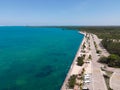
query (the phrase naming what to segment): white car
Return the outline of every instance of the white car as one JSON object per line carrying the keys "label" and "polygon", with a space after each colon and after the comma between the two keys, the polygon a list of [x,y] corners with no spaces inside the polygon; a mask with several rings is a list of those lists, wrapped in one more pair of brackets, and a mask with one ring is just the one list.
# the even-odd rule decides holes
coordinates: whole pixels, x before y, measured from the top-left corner
{"label": "white car", "polygon": [[89,80],[91,78],[89,77],[84,77],[84,80]]}
{"label": "white car", "polygon": [[90,80],[85,80],[84,83],[90,83]]}

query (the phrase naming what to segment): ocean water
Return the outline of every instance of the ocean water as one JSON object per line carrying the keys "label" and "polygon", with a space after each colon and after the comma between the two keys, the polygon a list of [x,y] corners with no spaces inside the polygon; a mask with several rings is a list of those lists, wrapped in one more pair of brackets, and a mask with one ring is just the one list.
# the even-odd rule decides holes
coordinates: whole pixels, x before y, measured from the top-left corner
{"label": "ocean water", "polygon": [[61,28],[47,28],[19,27],[12,27],[6,26],[8,27],[0,27],[0,90],[60,90],[61,86],[62,85],[66,75],[72,62],[77,51],[82,41],[83,37],[83,35],[78,33],[77,31],[71,30],[64,30]]}

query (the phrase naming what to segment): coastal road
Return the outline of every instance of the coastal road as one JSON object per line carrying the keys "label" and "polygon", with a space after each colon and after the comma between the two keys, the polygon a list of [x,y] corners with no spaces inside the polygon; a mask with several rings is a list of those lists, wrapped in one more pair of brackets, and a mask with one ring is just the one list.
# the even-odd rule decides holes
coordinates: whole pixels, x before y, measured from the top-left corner
{"label": "coastal road", "polygon": [[93,35],[94,39],[98,47],[98,50],[102,51],[101,55],[106,56],[106,57],[110,55],[106,49],[105,49],[101,43],[101,41],[94,33]]}
{"label": "coastal road", "polygon": [[[92,35],[91,37],[90,35],[90,43],[91,49],[92,63],[92,82],[93,90],[107,90],[106,84],[105,83],[104,78],[101,71],[100,66],[101,68],[101,64],[100,64],[96,61],[100,58],[99,57],[96,53],[96,50],[93,42],[94,42],[95,39],[96,42],[98,42],[98,41],[95,36],[94,40],[93,41]],[[93,36],[94,37],[94,34]]]}

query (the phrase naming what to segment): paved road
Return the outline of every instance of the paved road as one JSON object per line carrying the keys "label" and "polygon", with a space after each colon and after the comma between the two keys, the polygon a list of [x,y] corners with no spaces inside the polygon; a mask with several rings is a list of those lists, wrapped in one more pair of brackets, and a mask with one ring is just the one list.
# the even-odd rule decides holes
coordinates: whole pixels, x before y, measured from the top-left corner
{"label": "paved road", "polygon": [[[90,42],[91,48],[92,62],[92,82],[93,90],[107,90],[107,88],[105,83],[104,78],[100,69],[101,65],[102,64],[100,64],[96,61],[100,58],[99,57],[96,53],[96,50],[94,45],[92,36],[90,36]],[[95,36],[94,39],[97,43],[98,41]],[[94,35],[93,34],[93,36],[94,36]]]}
{"label": "paved road", "polygon": [[110,80],[110,87],[114,90],[120,90],[120,69],[116,69],[115,71],[114,69],[114,72],[111,77]]}

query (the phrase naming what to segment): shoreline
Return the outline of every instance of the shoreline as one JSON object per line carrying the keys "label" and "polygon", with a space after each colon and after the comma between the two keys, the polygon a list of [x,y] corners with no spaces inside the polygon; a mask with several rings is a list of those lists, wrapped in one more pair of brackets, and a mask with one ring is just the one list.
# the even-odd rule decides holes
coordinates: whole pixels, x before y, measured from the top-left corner
{"label": "shoreline", "polygon": [[84,36],[82,41],[81,44],[80,44],[77,52],[74,59],[73,60],[73,61],[70,67],[65,79],[62,85],[60,90],[67,90],[68,88],[66,86],[67,83],[70,76],[71,76],[71,72],[73,71],[73,67],[74,67],[76,63],[75,63],[77,59],[77,58],[80,54],[81,48],[85,40],[85,35],[86,34],[80,31],[77,33],[83,34]]}

